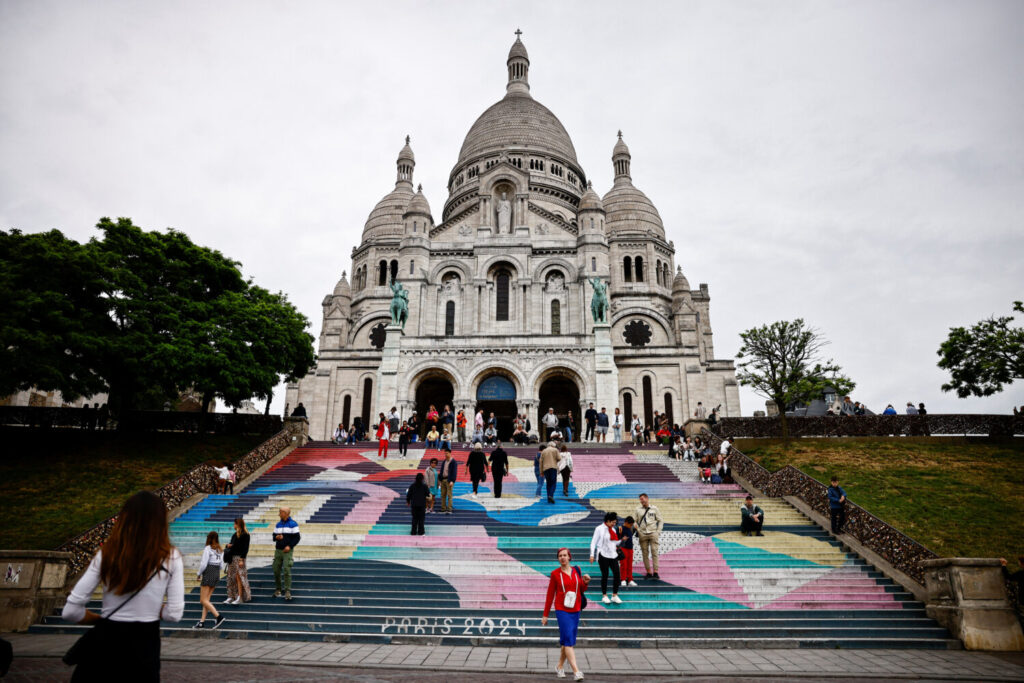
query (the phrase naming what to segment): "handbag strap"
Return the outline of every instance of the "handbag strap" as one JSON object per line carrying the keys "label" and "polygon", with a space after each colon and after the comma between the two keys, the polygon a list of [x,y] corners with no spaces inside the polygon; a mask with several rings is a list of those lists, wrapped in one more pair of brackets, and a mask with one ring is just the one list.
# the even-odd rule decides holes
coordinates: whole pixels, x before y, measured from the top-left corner
{"label": "handbag strap", "polygon": [[164,568],[161,563],[145,583],[130,596],[130,597],[115,608],[107,615],[102,615],[102,607],[101,610],[101,618],[108,619],[111,617],[138,595],[159,572]]}

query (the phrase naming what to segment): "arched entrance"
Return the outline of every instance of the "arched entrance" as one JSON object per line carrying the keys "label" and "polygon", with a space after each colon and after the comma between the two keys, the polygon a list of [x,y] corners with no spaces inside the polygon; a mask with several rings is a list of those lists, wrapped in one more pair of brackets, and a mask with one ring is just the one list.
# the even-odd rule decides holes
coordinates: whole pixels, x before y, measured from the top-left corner
{"label": "arched entrance", "polygon": [[454,412],[454,392],[453,385],[448,377],[438,373],[427,377],[420,381],[415,393],[415,404],[413,409],[420,423],[419,434],[422,437],[426,435],[427,427],[425,419],[431,405],[435,406],[439,416],[443,415],[445,405],[451,406]]}
{"label": "arched entrance", "polygon": [[565,426],[568,414],[572,413],[574,426],[573,439],[580,440],[579,430],[581,419],[579,401],[580,395],[578,386],[573,379],[565,375],[554,375],[547,378],[540,386],[538,394],[539,398],[537,420],[537,429],[542,438],[546,435],[545,424],[541,421],[549,408],[553,408],[555,414],[559,417],[560,425]]}
{"label": "arched entrance", "polygon": [[489,418],[490,413],[494,413],[497,420],[497,426],[498,438],[504,441],[510,440],[513,430],[513,421],[516,415],[516,391],[514,383],[504,375],[494,374],[482,380],[478,386],[476,394],[477,406],[484,414],[485,421]]}

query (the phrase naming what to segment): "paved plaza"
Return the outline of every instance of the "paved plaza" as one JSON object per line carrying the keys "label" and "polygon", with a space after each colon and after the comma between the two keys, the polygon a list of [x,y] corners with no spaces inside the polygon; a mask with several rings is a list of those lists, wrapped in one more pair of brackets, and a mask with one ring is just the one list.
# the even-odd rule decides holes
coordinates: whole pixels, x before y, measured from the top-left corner
{"label": "paved plaza", "polygon": [[[163,642],[164,681],[218,680],[223,681],[407,681],[434,682],[451,681],[529,681],[553,677],[558,654],[554,641],[550,648],[518,648],[324,643],[260,640],[166,638]],[[727,678],[737,680],[835,680],[1024,681],[1024,654],[1000,655],[964,651],[768,649],[757,650],[669,649],[650,648],[602,650],[578,649],[579,663],[588,680],[621,681],[628,675],[632,680],[695,681]],[[77,635],[10,634],[16,661],[5,682],[68,680],[71,671],[58,660]]]}

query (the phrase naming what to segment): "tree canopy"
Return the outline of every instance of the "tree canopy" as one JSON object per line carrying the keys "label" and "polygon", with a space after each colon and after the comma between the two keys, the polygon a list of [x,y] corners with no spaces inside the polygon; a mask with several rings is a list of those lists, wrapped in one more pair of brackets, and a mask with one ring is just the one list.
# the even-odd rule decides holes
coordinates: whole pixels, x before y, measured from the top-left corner
{"label": "tree canopy", "polygon": [[[944,392],[955,391],[960,398],[975,396],[990,396],[1003,390],[1004,386],[1024,377],[1024,328],[1011,326],[1014,316],[992,317],[974,324],[971,328],[957,327],[951,328],[946,341],[942,343],[937,353],[941,358],[937,366],[950,372],[952,381],[941,386]],[[1024,313],[1024,302],[1016,301],[1012,307],[1015,312]]]}
{"label": "tree canopy", "polygon": [[282,377],[290,381],[302,376],[315,361],[308,321],[281,293],[273,294],[243,278],[238,264],[217,251],[197,245],[179,231],[144,231],[126,218],[102,219],[97,226],[104,236],[81,246],[55,231],[36,235],[0,232],[0,318],[4,367],[0,374],[0,396],[30,386],[59,390],[68,397],[108,390],[112,411],[143,407],[148,397],[170,398],[189,388],[202,392],[205,406],[216,396],[232,407],[252,397],[268,398]]}
{"label": "tree canopy", "polygon": [[749,329],[741,333],[742,344],[736,358],[740,359],[738,377],[741,385],[750,387],[757,393],[774,401],[780,412],[783,437],[788,440],[788,426],[785,413],[788,405],[805,404],[821,396],[827,387],[833,387],[839,395],[850,393],[856,385],[833,361],[822,359],[822,349],[828,343],[817,330],[805,326],[803,318],[792,321],[781,321]]}

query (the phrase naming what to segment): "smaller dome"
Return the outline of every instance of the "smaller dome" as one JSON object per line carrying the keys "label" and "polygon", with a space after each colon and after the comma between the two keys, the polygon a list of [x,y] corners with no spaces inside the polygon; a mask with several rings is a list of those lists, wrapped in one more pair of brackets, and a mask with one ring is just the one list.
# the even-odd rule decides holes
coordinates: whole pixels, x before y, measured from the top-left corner
{"label": "smaller dome", "polygon": [[430,209],[429,204],[422,191],[422,185],[419,185],[415,195],[409,203],[406,209],[403,217],[415,214],[423,215],[432,219],[432,215]]}
{"label": "smaller dome", "polygon": [[613,159],[620,155],[631,156],[628,147],[623,139],[621,129],[618,132],[618,139],[613,149]]}
{"label": "smaller dome", "polygon": [[398,160],[408,160],[415,161],[415,157],[410,145],[410,136],[407,135],[405,139],[405,144],[398,156]]}
{"label": "smaller dome", "polygon": [[659,213],[648,197],[631,183],[627,177],[619,177],[613,187],[602,199],[607,217],[607,226],[610,233],[618,231],[624,232],[637,231],[643,232],[649,229],[664,238],[664,226]]}
{"label": "smaller dome", "polygon": [[587,189],[580,201],[578,211],[581,213],[585,211],[597,211],[604,212],[604,208],[601,200],[599,196],[592,188],[592,182],[588,180]]}
{"label": "smaller dome", "polygon": [[507,61],[510,61],[517,57],[524,59],[529,62],[528,54],[524,44],[518,36],[518,30],[516,40],[511,47],[509,52]]}
{"label": "smaller dome", "polygon": [[335,287],[333,293],[334,296],[338,297],[351,298],[351,290],[344,271],[343,271],[342,275]]}
{"label": "smaller dome", "polygon": [[367,233],[375,228],[392,227],[400,227],[402,217],[414,194],[407,183],[399,183],[394,190],[383,197],[372,210],[366,222],[364,229],[364,239],[368,237]]}
{"label": "smaller dome", "polygon": [[674,298],[685,294],[689,294],[690,290],[690,286],[688,281],[684,274],[683,274],[681,266],[679,266],[673,282],[673,286],[672,289]]}

